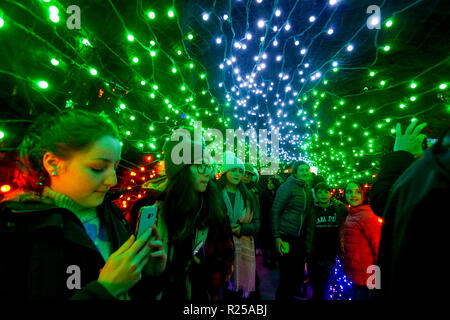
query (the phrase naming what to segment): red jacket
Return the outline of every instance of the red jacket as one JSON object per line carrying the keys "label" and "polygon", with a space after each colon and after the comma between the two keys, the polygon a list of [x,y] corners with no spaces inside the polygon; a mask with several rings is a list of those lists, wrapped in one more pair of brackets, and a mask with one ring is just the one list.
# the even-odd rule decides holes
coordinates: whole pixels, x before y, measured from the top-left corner
{"label": "red jacket", "polygon": [[382,224],[382,220],[374,214],[369,205],[360,205],[362,206],[349,208],[349,214],[344,224],[343,230],[344,234],[344,266],[347,276],[354,284],[366,286],[367,280],[373,273],[367,273],[367,267],[376,264],[377,257]]}

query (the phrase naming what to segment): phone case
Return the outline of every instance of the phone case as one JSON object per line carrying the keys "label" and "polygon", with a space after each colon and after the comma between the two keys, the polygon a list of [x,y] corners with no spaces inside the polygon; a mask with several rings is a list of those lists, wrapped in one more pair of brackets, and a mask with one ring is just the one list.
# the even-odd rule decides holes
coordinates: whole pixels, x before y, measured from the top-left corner
{"label": "phone case", "polygon": [[152,228],[152,227],[155,223],[157,215],[157,207],[155,206],[145,206],[147,207],[142,207],[139,212],[138,221],[136,229],[136,239],[138,238],[147,231]]}

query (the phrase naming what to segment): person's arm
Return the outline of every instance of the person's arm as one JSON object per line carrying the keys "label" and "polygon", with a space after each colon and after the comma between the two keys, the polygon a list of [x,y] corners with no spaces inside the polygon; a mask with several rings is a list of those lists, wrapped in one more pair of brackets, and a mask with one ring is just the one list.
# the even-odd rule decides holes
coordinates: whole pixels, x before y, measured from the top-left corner
{"label": "person's arm", "polygon": [[364,217],[361,221],[361,225],[362,231],[368,241],[371,248],[373,256],[375,261],[377,260],[379,245],[380,238],[381,234],[382,220],[375,215],[371,214]]}
{"label": "person's arm", "polygon": [[260,212],[259,207],[257,204],[253,209],[253,217],[251,222],[249,223],[243,224],[239,222],[239,223],[241,227],[240,235],[254,236],[258,236],[257,235],[260,229]]}
{"label": "person's arm", "polygon": [[290,183],[284,183],[278,190],[275,197],[270,215],[272,234],[273,238],[280,238],[279,224],[281,215],[289,200],[290,194]]}
{"label": "person's arm", "polygon": [[106,300],[104,301],[113,300],[117,300],[117,298],[112,295],[104,286],[97,281],[93,281],[88,284],[84,287],[77,291],[70,299],[71,300]]}
{"label": "person's arm", "polygon": [[374,213],[382,218],[385,205],[391,188],[397,180],[410,165],[414,162],[415,158],[421,155],[422,151],[422,142],[426,136],[424,134],[420,134],[421,130],[426,126],[426,123],[418,125],[415,129],[416,121],[409,125],[404,134],[402,134],[400,124],[397,124],[396,131],[396,138],[394,148],[394,152],[385,156],[382,160],[380,166],[380,170],[372,187],[370,195],[370,205]]}
{"label": "person's arm", "polygon": [[385,205],[391,188],[395,182],[414,161],[414,157],[411,153],[404,151],[397,151],[385,156],[381,161],[380,171],[377,176],[370,193],[370,206],[376,215],[382,217]]}
{"label": "person's arm", "polygon": [[313,249],[313,242],[315,229],[316,219],[316,211],[314,205],[313,206],[310,211],[306,218],[304,226],[304,235],[305,233],[304,239],[304,243],[306,255],[307,260],[309,261],[312,255]]}

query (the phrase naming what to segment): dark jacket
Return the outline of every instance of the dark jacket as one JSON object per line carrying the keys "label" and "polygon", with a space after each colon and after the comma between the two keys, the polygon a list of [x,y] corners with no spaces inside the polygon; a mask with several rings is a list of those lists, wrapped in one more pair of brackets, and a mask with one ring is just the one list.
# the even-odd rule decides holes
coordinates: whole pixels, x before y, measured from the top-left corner
{"label": "dark jacket", "polygon": [[[332,214],[334,211],[336,214],[336,224],[341,238],[343,229],[342,228],[348,213],[347,207],[341,202],[335,199],[330,199],[331,202],[329,206],[325,208],[319,206],[315,204],[312,206],[311,211],[307,218],[305,222],[305,247],[308,260],[311,260],[314,252],[314,243],[316,226],[316,222],[317,216],[321,213],[326,212]],[[333,260],[335,260],[336,254],[338,254],[340,250],[341,244],[341,240],[344,240],[339,238],[337,243],[330,243],[329,246],[332,247],[336,247],[336,252]]]}
{"label": "dark jacket", "polygon": [[414,157],[411,153],[404,151],[397,151],[384,156],[381,161],[380,170],[371,189],[370,198],[370,205],[374,213],[378,216],[382,217],[385,205],[391,189],[395,182],[402,174],[414,161]]}
{"label": "dark jacket", "polygon": [[[193,256],[194,232],[187,237],[179,240],[176,240],[169,236],[164,220],[161,201],[159,205],[158,216],[158,227],[164,247],[167,247],[168,257],[167,266],[162,276],[158,278],[160,284],[163,289],[162,300],[180,302],[188,300],[199,301],[218,300],[220,288],[224,285],[231,275],[234,262],[234,244],[228,217],[225,217],[225,222],[219,226],[209,226],[207,237],[205,242],[196,255],[200,263],[195,262]],[[206,211],[201,211],[200,216],[205,216]],[[190,300],[189,297],[189,289],[190,287]]]}
{"label": "dark jacket", "polygon": [[260,234],[262,241],[264,237],[268,237],[272,238],[271,235],[271,231],[270,214],[275,196],[277,191],[273,190],[268,190],[267,187],[261,192],[260,201],[260,213],[261,229]]}
{"label": "dark jacket", "polygon": [[305,181],[297,179],[291,176],[281,185],[276,194],[271,212],[272,237],[277,238],[283,234],[292,236],[298,238],[300,237],[304,222],[310,210],[312,202],[312,194],[311,189],[307,187]]}
{"label": "dark jacket", "polygon": [[[16,202],[10,202],[2,205],[0,212],[0,240],[2,244],[2,252],[0,264],[0,299],[61,300],[69,299],[110,300],[115,299],[97,280],[101,269],[105,263],[100,253],[86,232],[82,223],[71,211],[37,202],[20,203]],[[112,247],[111,252],[116,251],[132,234],[127,222],[118,208],[106,200],[103,205],[97,208],[100,220],[104,223]],[[151,279],[143,276],[142,280],[129,292],[130,298],[154,298],[157,293],[152,291]],[[81,274],[81,289],[68,289],[67,282],[72,273],[68,273],[68,267],[73,265],[78,266]]]}
{"label": "dark jacket", "polygon": [[[418,295],[426,299],[436,300],[445,296],[446,287],[445,282],[448,266],[444,261],[448,248],[448,201],[450,186],[450,149],[439,146],[439,141],[435,146],[425,151],[422,158],[410,166],[396,182],[392,188],[384,212],[384,224],[381,235],[378,262],[381,272],[381,295],[388,299],[417,299]],[[430,289],[434,286],[439,286],[441,290]]]}
{"label": "dark jacket", "polygon": [[349,213],[343,227],[344,241],[344,267],[348,278],[354,283],[358,285],[366,286],[370,274],[367,273],[367,268],[372,265],[375,265],[377,259],[382,222],[382,219],[378,218],[372,211],[368,204],[349,208]]}

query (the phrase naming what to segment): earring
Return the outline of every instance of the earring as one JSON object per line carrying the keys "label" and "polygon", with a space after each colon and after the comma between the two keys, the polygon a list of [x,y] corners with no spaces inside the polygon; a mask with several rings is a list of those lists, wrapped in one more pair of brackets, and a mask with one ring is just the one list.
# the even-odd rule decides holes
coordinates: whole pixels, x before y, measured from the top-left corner
{"label": "earring", "polygon": [[58,173],[54,171],[50,174],[52,174],[52,176],[56,176],[57,174]]}

